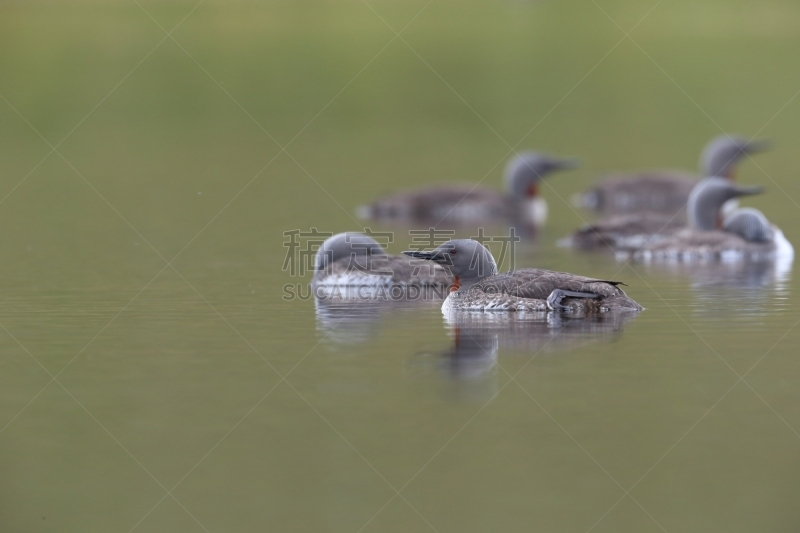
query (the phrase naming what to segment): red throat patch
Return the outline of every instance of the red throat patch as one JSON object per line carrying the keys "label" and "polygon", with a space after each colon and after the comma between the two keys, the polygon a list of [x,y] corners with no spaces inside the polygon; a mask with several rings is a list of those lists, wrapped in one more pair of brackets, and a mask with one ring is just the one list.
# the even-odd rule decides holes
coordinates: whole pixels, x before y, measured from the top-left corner
{"label": "red throat patch", "polygon": [[460,282],[459,278],[455,275],[453,283],[450,288],[450,292],[453,292],[459,289],[461,285]]}
{"label": "red throat patch", "polygon": [[538,184],[536,183],[532,183],[527,187],[526,192],[526,196],[529,198],[533,198],[537,197],[538,193]]}

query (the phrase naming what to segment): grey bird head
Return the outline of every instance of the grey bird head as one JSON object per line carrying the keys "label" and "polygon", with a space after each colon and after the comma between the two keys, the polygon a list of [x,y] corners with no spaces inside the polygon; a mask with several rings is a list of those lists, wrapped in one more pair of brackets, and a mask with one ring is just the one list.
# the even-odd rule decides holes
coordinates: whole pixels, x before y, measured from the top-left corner
{"label": "grey bird head", "polygon": [[723,227],[726,232],[737,234],[746,241],[751,242],[769,242],[774,240],[774,231],[769,221],[761,212],[756,209],[750,208],[739,208],[724,218]]}
{"label": "grey bird head", "polygon": [[317,251],[315,258],[315,271],[323,270],[329,265],[343,258],[351,257],[351,264],[366,267],[368,257],[375,255],[386,255],[386,253],[377,241],[365,234],[354,232],[347,232],[337,234],[327,239]]}
{"label": "grey bird head", "polygon": [[538,191],[538,183],[548,174],[555,171],[576,168],[580,165],[576,158],[559,158],[539,153],[525,152],[514,157],[507,164],[505,170],[505,185],[507,192],[516,197],[524,198],[537,196]]}
{"label": "grey bird head", "polygon": [[490,251],[477,241],[470,239],[458,239],[449,241],[430,251],[406,251],[402,253],[412,257],[430,260],[440,265],[450,272],[455,278],[454,288],[467,287],[484,278],[497,274],[497,265]]}
{"label": "grey bird head", "polygon": [[710,177],[702,180],[693,188],[687,203],[687,213],[690,226],[701,231],[711,231],[722,227],[720,211],[724,203],[731,199],[742,196],[760,194],[765,190],[761,187],[755,186],[739,186],[727,179],[720,177]]}
{"label": "grey bird head", "polygon": [[724,134],[714,138],[706,145],[701,156],[700,167],[703,176],[718,176],[733,179],[736,166],[741,159],[747,155],[765,151],[771,149],[771,142],[764,139],[748,139],[742,136]]}

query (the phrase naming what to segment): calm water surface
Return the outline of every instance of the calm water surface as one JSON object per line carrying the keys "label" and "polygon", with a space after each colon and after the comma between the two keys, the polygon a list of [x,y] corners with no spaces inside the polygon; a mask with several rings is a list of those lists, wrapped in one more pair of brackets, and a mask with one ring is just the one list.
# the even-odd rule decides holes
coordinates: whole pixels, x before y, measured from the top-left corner
{"label": "calm water surface", "polygon": [[[611,257],[577,254],[552,244],[589,218],[569,205],[569,198],[609,169],[695,166],[701,145],[723,130],[775,139],[776,149],[742,165],[739,182],[765,186],[768,193],[744,202],[762,209],[799,246],[800,150],[799,4],[789,1],[547,2],[442,0],[306,2],[141,2],[0,2],[0,445],[0,532],[200,532],[204,531],[449,532],[521,531],[552,532],[793,532],[799,529],[800,441],[799,277],[790,265],[669,268],[618,263]],[[562,317],[443,317],[437,301],[384,305],[317,305],[311,299],[283,299],[285,284],[306,288],[310,278],[283,271],[286,230],[354,231],[353,208],[389,191],[454,179],[499,188],[510,146],[582,157],[582,169],[549,179],[542,189],[551,206],[547,228],[517,248],[516,267],[536,266],[625,281],[628,293],[648,309],[639,315],[577,321]],[[388,248],[395,254],[407,248],[411,238],[401,231]]]}
{"label": "calm water surface", "polygon": [[1,511],[11,531],[131,528],[167,523],[170,530],[234,530],[381,531],[590,530],[682,530],[709,523],[731,531],[792,530],[800,518],[796,507],[798,426],[796,341],[800,313],[789,303],[796,288],[790,274],[759,267],[752,270],[695,268],[677,272],[654,266],[627,266],[605,257],[581,256],[547,245],[520,245],[516,265],[538,265],[627,280],[630,294],[648,308],[643,314],[581,320],[564,317],[442,316],[438,301],[352,305],[280,299],[281,285],[301,281],[279,271],[283,254],[268,254],[261,260],[206,265],[161,271],[144,292],[112,286],[63,291],[44,286],[7,289],[0,317],[4,326],[2,466],[5,480]]}

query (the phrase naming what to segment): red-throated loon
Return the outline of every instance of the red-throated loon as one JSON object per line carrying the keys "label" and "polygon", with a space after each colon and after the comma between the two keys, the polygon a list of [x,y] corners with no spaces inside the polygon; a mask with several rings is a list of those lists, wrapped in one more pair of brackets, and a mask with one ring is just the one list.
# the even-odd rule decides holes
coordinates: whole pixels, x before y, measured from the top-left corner
{"label": "red-throated loon", "polygon": [[[593,249],[619,251],[634,251],[668,236],[685,227],[686,223],[679,216],[653,212],[644,212],[613,215],[580,228],[570,237],[559,244],[585,249]],[[764,190],[759,187],[740,186],[720,177],[698,181],[689,196],[686,210],[690,224],[700,220],[723,220],[723,208],[729,206],[732,199],[760,193]],[[756,235],[750,240],[765,239]],[[730,212],[731,216],[738,211],[734,209]],[[742,225],[742,218],[736,225]],[[715,224],[710,229],[716,228]]]}
{"label": "red-throated loon", "polygon": [[[697,182],[697,177],[685,172],[657,170],[630,175],[613,176],[603,180],[592,189],[576,197],[576,203],[580,206],[608,213],[620,213],[644,211],[672,214],[676,213],[685,206],[690,193]],[[714,138],[704,148],[700,161],[700,176],[717,176],[733,179],[737,164],[747,155],[768,150],[772,144],[766,140],[748,139],[742,136],[725,134]]]}
{"label": "red-throated loon", "polygon": [[541,224],[546,219],[547,203],[538,195],[540,180],[554,171],[575,168],[579,165],[577,159],[564,159],[531,152],[518,155],[507,164],[505,171],[505,193],[475,185],[456,183],[439,185],[390,195],[379,199],[369,205],[358,208],[357,214],[363,218],[376,219],[396,219],[431,222],[435,224],[443,222],[461,224],[477,221],[510,220]]}
{"label": "red-throated loon", "polygon": [[327,239],[318,250],[315,257],[315,271],[312,281],[313,286],[385,286],[394,285],[435,286],[446,287],[452,284],[453,278],[447,271],[437,265],[430,268],[421,267],[406,256],[388,255],[376,240],[364,234],[351,232],[336,234]]}
{"label": "red-throated loon", "polygon": [[617,286],[622,283],[584,277],[573,274],[539,269],[524,269],[498,274],[496,262],[488,249],[478,242],[470,239],[448,241],[430,252],[403,252],[409,256],[429,260],[441,265],[453,274],[454,282],[449,295],[442,306],[443,311],[454,309],[491,311],[543,311],[554,310],[581,313],[587,313],[619,310],[638,311],[644,309],[629,297]]}
{"label": "red-throated loon", "polygon": [[722,206],[728,199],[746,194],[757,194],[764,191],[758,187],[739,187],[724,178],[710,177],[701,181],[691,193],[687,207],[689,220],[689,227],[671,232],[662,238],[652,240],[634,253],[635,258],[645,260],[692,261],[703,261],[714,260],[729,261],[773,259],[793,259],[794,251],[780,229],[775,226],[757,209],[744,207],[723,215]]}

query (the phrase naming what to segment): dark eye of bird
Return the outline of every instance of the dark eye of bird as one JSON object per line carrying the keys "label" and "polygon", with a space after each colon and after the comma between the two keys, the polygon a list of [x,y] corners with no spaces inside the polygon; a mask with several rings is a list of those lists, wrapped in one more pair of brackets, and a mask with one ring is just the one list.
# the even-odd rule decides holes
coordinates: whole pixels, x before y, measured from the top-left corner
{"label": "dark eye of bird", "polygon": [[450,255],[454,255],[457,254],[457,250],[452,250],[450,253],[449,251]]}

